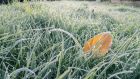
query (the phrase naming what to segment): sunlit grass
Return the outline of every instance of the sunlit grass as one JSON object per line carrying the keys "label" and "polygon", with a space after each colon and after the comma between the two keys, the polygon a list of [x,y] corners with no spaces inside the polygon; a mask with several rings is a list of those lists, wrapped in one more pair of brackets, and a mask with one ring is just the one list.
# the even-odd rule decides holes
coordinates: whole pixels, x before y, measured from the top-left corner
{"label": "sunlit grass", "polygon": [[[0,79],[4,79],[8,78],[15,79],[27,78],[36,79],[61,79],[65,78],[72,79],[80,79],[78,78],[87,79],[106,79],[106,78],[110,79],[115,78],[130,79],[136,79],[140,77],[140,66],[139,68],[140,62],[140,29],[139,31],[140,25],[140,9],[138,8],[128,6],[120,5],[115,6],[110,4],[91,4],[87,2],[60,2],[62,3],[57,2],[39,3],[31,2],[33,3],[14,3],[10,5],[0,5],[0,66]],[[102,32],[107,32],[105,31],[110,31],[113,37],[113,43],[111,48],[106,56],[97,59],[90,56],[86,58],[83,52],[82,47],[86,41],[95,35]]]}

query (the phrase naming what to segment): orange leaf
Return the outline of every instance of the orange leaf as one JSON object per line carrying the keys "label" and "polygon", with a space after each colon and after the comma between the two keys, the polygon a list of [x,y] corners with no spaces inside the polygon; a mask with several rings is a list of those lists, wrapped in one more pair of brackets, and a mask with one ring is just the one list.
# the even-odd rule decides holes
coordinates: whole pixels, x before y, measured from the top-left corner
{"label": "orange leaf", "polygon": [[101,33],[88,40],[84,45],[83,49],[84,53],[89,53],[91,51],[95,54],[93,55],[97,57],[104,56],[106,54],[111,46],[112,42],[112,37],[110,32],[104,32],[102,33]]}

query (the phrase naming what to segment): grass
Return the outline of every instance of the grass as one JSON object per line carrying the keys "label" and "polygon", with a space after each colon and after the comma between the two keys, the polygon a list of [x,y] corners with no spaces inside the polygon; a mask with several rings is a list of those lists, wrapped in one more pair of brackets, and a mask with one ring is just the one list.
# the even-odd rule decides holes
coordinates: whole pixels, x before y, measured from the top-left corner
{"label": "grass", "polygon": [[[55,79],[53,78],[60,79],[105,79],[136,79],[140,78],[140,46],[140,17],[139,12],[140,14],[140,9],[135,7],[128,6],[122,5],[116,5],[105,3],[104,4],[84,2],[68,2],[65,1],[61,2],[47,2],[45,3],[41,2],[35,3],[37,2],[27,3],[14,3],[10,5],[0,5],[0,79]],[[105,31],[110,31],[113,37],[113,42],[112,46],[107,55],[101,58],[85,57],[82,50],[82,47],[87,40],[97,34],[103,32],[107,32]]]}

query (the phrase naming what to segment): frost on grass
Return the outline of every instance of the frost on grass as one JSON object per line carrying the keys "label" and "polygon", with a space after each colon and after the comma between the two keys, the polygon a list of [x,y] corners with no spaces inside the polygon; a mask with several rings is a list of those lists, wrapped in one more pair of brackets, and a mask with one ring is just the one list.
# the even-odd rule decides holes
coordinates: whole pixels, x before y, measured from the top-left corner
{"label": "frost on grass", "polygon": [[[24,78],[32,78],[39,79],[46,78],[50,79],[59,78],[59,79],[66,78],[73,78],[77,79],[82,78],[98,78],[96,79],[107,78],[109,79],[114,78],[130,79],[135,79],[139,78],[140,72],[139,74],[140,69],[139,65],[140,55],[139,51],[140,43],[140,30],[137,28],[140,28],[139,23],[140,19],[138,18],[140,17],[139,13],[140,9],[136,8],[131,8],[127,6],[118,8],[117,6],[101,4],[92,5],[93,10],[94,8],[94,14],[88,9],[91,8],[91,3],[85,2],[87,3],[79,2],[64,2],[60,3],[56,2],[51,2],[49,3],[32,3],[31,5],[27,3],[14,3],[10,5],[0,5],[0,48],[0,78],[4,79],[5,78],[15,78],[19,79]],[[86,41],[97,34],[103,32],[107,31],[111,31],[113,38],[113,42],[112,47],[108,54],[103,57],[97,59],[90,56],[86,57],[83,54],[82,47]],[[133,13],[133,9],[137,11]],[[116,11],[119,14],[115,14]],[[112,11],[107,10],[111,9]]]}

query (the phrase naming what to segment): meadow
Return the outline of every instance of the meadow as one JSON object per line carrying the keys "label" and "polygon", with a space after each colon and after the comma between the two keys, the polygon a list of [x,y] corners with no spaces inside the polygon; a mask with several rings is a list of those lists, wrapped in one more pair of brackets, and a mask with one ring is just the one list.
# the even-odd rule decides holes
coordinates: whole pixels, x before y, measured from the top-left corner
{"label": "meadow", "polygon": [[[27,3],[29,2],[21,3],[15,2],[11,4],[5,5],[0,5],[0,79],[140,79],[140,8],[125,5],[105,3],[80,2],[76,1],[75,2],[71,1],[56,1],[52,2],[33,2]],[[108,31],[112,32],[111,33],[113,38],[113,42],[111,47],[106,55],[102,57],[98,58],[94,58],[90,56],[85,57],[82,48],[85,42],[92,37],[99,33],[106,32]]]}

